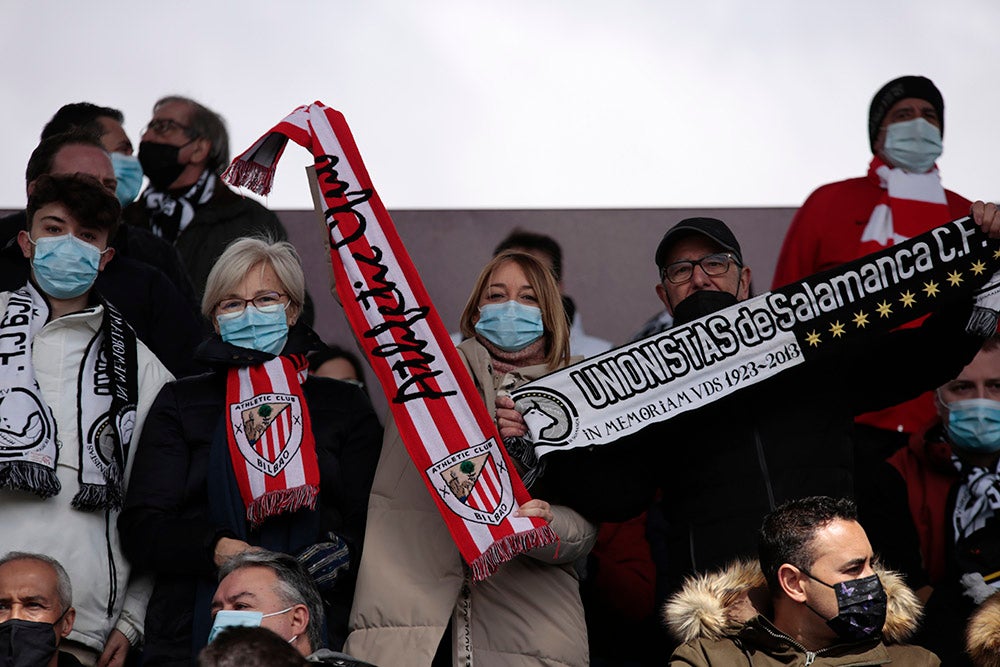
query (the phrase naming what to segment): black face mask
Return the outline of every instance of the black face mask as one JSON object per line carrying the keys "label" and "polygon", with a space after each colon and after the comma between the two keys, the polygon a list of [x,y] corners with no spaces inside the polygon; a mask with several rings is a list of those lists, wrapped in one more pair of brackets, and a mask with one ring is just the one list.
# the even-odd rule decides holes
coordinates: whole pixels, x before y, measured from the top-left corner
{"label": "black face mask", "polygon": [[149,178],[151,184],[156,190],[164,191],[178,178],[185,168],[183,164],[179,163],[179,150],[184,147],[146,141],[142,141],[139,146],[138,159],[145,175]]}
{"label": "black face mask", "polygon": [[885,624],[887,609],[887,598],[877,573],[865,578],[846,581],[831,585],[816,578],[807,571],[803,570],[806,575],[825,586],[834,589],[838,604],[838,613],[834,618],[826,620],[827,624],[841,639],[852,642],[865,640],[879,636]]}
{"label": "black face mask", "polygon": [[54,628],[54,624],[17,619],[11,619],[0,624],[0,667],[43,667],[49,663],[57,650],[56,636]]}
{"label": "black face mask", "polygon": [[675,325],[683,325],[707,315],[711,314],[737,303],[736,295],[725,292],[710,290],[700,290],[692,293],[674,307],[673,317]]}

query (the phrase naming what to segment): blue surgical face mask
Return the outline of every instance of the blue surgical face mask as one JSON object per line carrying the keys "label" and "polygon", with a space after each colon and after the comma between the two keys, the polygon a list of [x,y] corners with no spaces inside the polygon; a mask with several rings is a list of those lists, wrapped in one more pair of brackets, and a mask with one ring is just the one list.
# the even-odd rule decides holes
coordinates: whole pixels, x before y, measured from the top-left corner
{"label": "blue surgical face mask", "polygon": [[474,327],[477,333],[501,349],[507,351],[519,351],[541,338],[544,333],[541,310],[536,307],[526,305],[514,300],[498,304],[487,304],[480,307],[480,316]]}
{"label": "blue surgical face mask", "polygon": [[941,130],[923,118],[917,118],[912,120],[893,123],[887,127],[883,151],[893,165],[913,173],[924,173],[929,171],[943,150]]}
{"label": "blue surgical face mask", "polygon": [[[222,630],[229,627],[260,627],[263,618],[274,616],[286,613],[294,607],[290,607],[283,610],[267,614],[258,611],[242,610],[221,610],[217,612],[208,639],[208,643],[211,643]],[[294,641],[295,637],[288,641]]]}
{"label": "blue surgical face mask", "polygon": [[946,406],[949,413],[946,428],[949,440],[957,447],[970,452],[987,454],[1000,451],[1000,402],[988,399],[977,398],[951,402]]}
{"label": "blue surgical face mask", "polygon": [[110,155],[117,182],[116,194],[122,206],[132,203],[137,197],[140,191],[143,180],[143,171],[137,157],[118,153],[111,153]]}
{"label": "blue surgical face mask", "polygon": [[216,316],[222,339],[231,344],[244,348],[253,349],[277,356],[283,349],[288,337],[288,325],[285,311],[288,303],[259,308],[249,304],[241,313],[221,315]]}
{"label": "blue surgical face mask", "polygon": [[64,234],[59,236],[43,237],[29,241],[36,247],[31,262],[34,276],[39,287],[49,296],[56,299],[68,299],[80,296],[90,289],[97,276],[103,251],[71,234]]}

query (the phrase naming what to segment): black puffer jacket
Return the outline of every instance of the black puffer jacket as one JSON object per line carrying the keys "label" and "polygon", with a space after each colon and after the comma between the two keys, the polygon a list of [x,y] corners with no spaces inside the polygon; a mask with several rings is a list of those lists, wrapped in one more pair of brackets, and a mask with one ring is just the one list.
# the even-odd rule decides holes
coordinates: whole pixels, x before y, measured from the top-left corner
{"label": "black puffer jacket", "polygon": [[[233,346],[214,336],[199,348],[198,360],[218,370],[166,384],[150,411],[139,443],[125,505],[118,523],[124,550],[136,569],[157,575],[146,618],[145,664],[170,665],[193,665],[193,646],[203,645],[206,637],[192,638],[192,626],[199,583],[214,585],[218,573],[213,562],[214,545],[220,537],[236,535],[213,519],[209,505],[210,483],[214,489],[223,480],[209,479],[210,449],[225,413],[227,369],[266,361],[271,355]],[[360,388],[344,382],[311,376],[302,384],[314,434],[320,474],[319,527],[314,542],[331,530],[346,541],[351,551],[351,573],[338,579],[336,589],[325,597],[331,646],[343,640],[354,589],[354,576],[363,540],[368,497],[381,447],[382,431],[369,400]],[[309,350],[318,340],[313,332],[300,324],[292,328],[284,354]],[[246,541],[258,545],[259,532],[247,529]],[[283,521],[290,515],[280,515],[263,523]]]}

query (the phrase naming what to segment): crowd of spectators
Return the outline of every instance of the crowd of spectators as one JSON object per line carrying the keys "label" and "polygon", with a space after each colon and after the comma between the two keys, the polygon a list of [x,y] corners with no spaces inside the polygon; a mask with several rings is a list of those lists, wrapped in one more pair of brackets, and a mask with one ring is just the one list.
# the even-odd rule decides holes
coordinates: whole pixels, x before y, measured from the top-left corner
{"label": "crowd of spectators", "polygon": [[[172,95],[158,99],[135,152],[118,110],[89,103],[66,104],[46,123],[26,168],[27,207],[0,222],[0,663],[25,666],[226,665],[598,666],[827,664],[1000,665],[1000,339],[966,329],[974,305],[971,290],[892,331],[841,344],[835,351],[609,444],[534,457],[529,426],[506,393],[578,361],[607,353],[613,343],[585,334],[575,301],[563,291],[562,249],[552,237],[517,228],[496,247],[473,285],[455,336],[458,353],[532,497],[517,514],[544,520],[558,540],[510,559],[482,582],[464,562],[391,414],[376,416],[363,354],[324,344],[310,327],[312,308],[299,255],[274,212],[232,190],[219,178],[231,157],[222,116],[191,98]],[[867,130],[872,156],[866,176],[821,186],[798,209],[778,257],[775,289],[909,240],[953,219],[969,216],[989,239],[1000,239],[1000,211],[943,189],[936,162],[943,148],[944,99],[930,79],[908,75],[889,82],[872,97]],[[633,341],[703,321],[752,298],[752,273],[737,237],[722,219],[697,217],[667,221],[648,258],[663,311],[641,326]]]}

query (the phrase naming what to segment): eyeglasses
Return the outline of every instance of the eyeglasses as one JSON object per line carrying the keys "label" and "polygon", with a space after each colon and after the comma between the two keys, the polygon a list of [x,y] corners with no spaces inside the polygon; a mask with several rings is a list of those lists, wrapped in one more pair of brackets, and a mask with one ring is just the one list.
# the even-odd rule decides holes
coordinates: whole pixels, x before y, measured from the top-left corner
{"label": "eyeglasses", "polygon": [[252,303],[258,310],[264,310],[266,313],[270,307],[272,312],[274,308],[288,302],[288,295],[276,292],[267,292],[256,296],[250,299],[245,299],[236,297],[224,299],[218,303],[215,309],[216,313],[220,315],[237,315],[242,313],[246,308],[246,306]]}
{"label": "eyeglasses", "polygon": [[697,260],[682,260],[672,263],[661,269],[661,280],[664,278],[673,284],[683,284],[691,280],[693,273],[694,266],[698,265],[707,276],[716,276],[724,274],[728,271],[732,263],[741,264],[731,253],[714,253]]}
{"label": "eyeglasses", "polygon": [[154,119],[148,123],[143,133],[150,131],[158,135],[165,136],[180,130],[189,135],[191,128],[171,119],[165,118]]}

